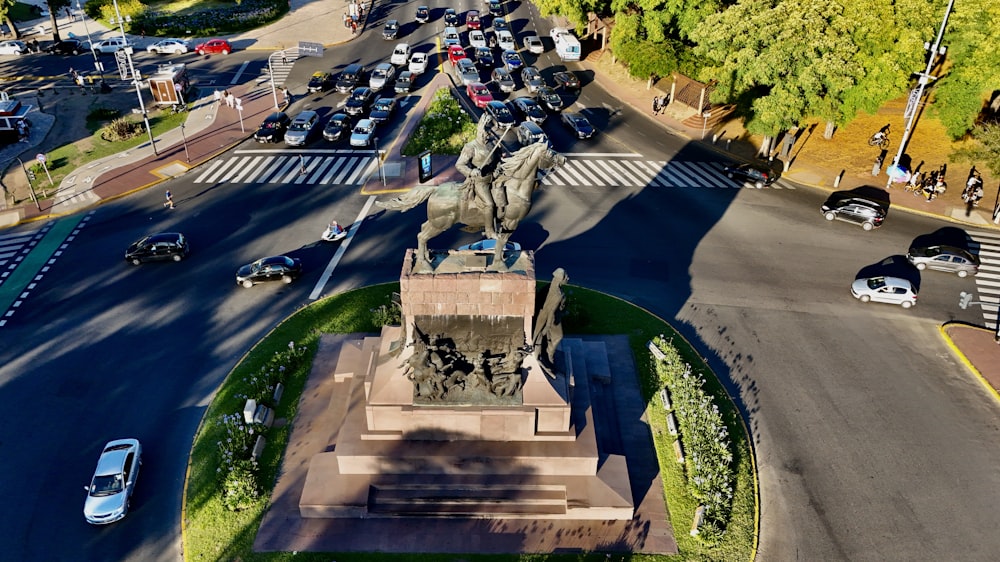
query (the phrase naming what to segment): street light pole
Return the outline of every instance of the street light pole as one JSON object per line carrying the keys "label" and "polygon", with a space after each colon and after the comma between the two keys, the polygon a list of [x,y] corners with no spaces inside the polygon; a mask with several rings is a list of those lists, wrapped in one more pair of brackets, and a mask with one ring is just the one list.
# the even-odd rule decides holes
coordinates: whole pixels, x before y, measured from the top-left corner
{"label": "street light pole", "polygon": [[918,74],[918,88],[911,95],[905,112],[906,124],[897,153],[891,165],[887,170],[888,179],[885,188],[890,188],[893,178],[890,169],[899,165],[915,121],[919,104],[927,84],[936,79],[931,73],[939,55],[944,55],[946,48],[941,46],[944,31],[955,0],[950,0],[933,46],[925,43],[925,47],[930,51],[926,68],[922,73]]}
{"label": "street light pole", "polygon": [[96,52],[93,48],[93,45],[91,39],[91,35],[89,31],[89,27],[86,23],[86,13],[84,12],[80,1],[78,0],[77,5],[78,10],[81,12],[81,18],[85,27],[85,31],[87,35],[88,48],[90,48],[94,61],[95,69],[98,71],[102,84],[104,80],[103,71],[103,65],[100,61]]}
{"label": "street light pole", "polygon": [[711,116],[711,113],[704,110],[702,114],[703,118],[703,130],[702,134],[701,139],[704,140],[706,136],[707,126],[707,122]]}
{"label": "street light pole", "polygon": [[374,144],[376,155],[377,163],[377,167],[379,175],[384,187],[386,184],[386,180],[384,172],[382,167],[381,156],[380,151],[378,147],[378,137],[374,137]]}
{"label": "street light pole", "polygon": [[272,62],[272,57],[279,52],[275,52],[268,56],[268,68],[271,85],[272,89],[272,93],[274,102],[274,107],[276,111],[280,110],[276,91],[276,87]]}
{"label": "street light pole", "polygon": [[190,162],[190,158],[188,150],[188,147],[186,143],[186,137],[184,133],[184,129],[185,125],[183,121],[180,125],[180,129],[186,158],[186,162]]}
{"label": "street light pole", "polygon": [[135,86],[140,108],[153,152],[158,156],[158,152],[155,143],[145,106],[143,101],[139,77],[136,73],[131,54],[133,48],[128,44],[127,37],[124,30],[123,21],[118,5],[117,0],[113,0],[113,2],[122,37],[126,44],[123,48],[129,68],[129,72]]}

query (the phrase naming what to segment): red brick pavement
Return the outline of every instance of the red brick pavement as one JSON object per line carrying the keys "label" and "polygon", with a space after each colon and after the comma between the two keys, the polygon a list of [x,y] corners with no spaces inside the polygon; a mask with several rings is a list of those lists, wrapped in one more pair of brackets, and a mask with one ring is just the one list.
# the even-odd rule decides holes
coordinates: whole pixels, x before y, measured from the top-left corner
{"label": "red brick pavement", "polygon": [[949,343],[963,360],[978,376],[983,384],[988,387],[996,398],[1000,401],[1000,345],[996,340],[996,331],[960,323],[949,323],[942,326],[942,331]]}

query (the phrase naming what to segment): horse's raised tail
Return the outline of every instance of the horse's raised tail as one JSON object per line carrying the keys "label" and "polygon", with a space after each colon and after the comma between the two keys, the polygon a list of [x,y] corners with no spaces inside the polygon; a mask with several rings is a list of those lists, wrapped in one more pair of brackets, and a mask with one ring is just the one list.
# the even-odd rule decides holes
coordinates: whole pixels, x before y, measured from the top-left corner
{"label": "horse's raised tail", "polygon": [[413,208],[424,202],[437,190],[438,186],[434,185],[424,185],[412,189],[404,194],[385,201],[377,201],[376,204],[380,207],[391,210],[397,210],[404,212]]}

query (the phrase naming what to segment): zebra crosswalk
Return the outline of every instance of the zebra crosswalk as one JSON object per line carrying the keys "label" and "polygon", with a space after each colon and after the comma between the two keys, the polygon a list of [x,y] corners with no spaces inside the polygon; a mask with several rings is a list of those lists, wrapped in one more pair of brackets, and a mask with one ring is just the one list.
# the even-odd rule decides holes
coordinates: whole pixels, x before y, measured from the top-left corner
{"label": "zebra crosswalk", "polygon": [[194,179],[194,183],[259,183],[330,185],[362,185],[377,169],[377,162],[374,151],[326,150],[297,153],[269,150],[244,150],[235,152],[233,157],[216,159]]}
{"label": "zebra crosswalk", "polygon": [[257,83],[268,82],[268,72],[277,88],[281,88],[291,72],[295,62],[299,57],[298,47],[293,47],[283,50],[284,56],[281,56],[282,51],[272,54],[269,58],[269,67],[265,65],[265,73]]}
{"label": "zebra crosswalk", "polygon": [[[752,183],[747,183],[729,178],[723,170],[724,164],[717,162],[647,160],[642,158],[571,158],[565,164],[549,172],[543,180],[543,185],[560,186],[579,186],[610,187],[623,186],[642,187],[735,188],[754,187]],[[767,187],[771,189],[795,189],[793,185],[785,183],[780,179]]]}
{"label": "zebra crosswalk", "polygon": [[27,253],[33,248],[50,227],[46,226],[41,229],[0,235],[0,285],[4,282],[10,274],[24,258]]}
{"label": "zebra crosswalk", "polygon": [[996,329],[998,320],[998,306],[1000,306],[1000,232],[992,231],[971,231],[967,232],[979,247],[972,247],[974,251],[978,249],[978,255],[980,259],[979,273],[974,277],[978,293],[977,300],[985,304],[981,306],[987,328]]}

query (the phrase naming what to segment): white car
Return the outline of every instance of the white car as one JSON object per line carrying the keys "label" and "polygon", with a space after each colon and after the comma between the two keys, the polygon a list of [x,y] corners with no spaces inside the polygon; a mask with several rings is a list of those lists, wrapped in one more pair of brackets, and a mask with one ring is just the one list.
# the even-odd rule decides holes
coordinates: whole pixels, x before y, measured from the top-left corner
{"label": "white car", "polygon": [[536,35],[527,36],[523,39],[523,43],[525,47],[530,53],[537,54],[542,54],[544,51],[544,46],[540,38]]}
{"label": "white car", "polygon": [[510,50],[516,50],[517,48],[514,37],[510,31],[505,30],[497,32],[497,42],[501,51]]}
{"label": "white car", "polygon": [[401,66],[407,65],[410,55],[411,49],[409,43],[397,43],[390,58],[390,63],[394,65]]}
{"label": "white car", "polygon": [[14,40],[0,42],[0,55],[20,55],[28,50],[25,42]]}
{"label": "white car", "polygon": [[426,72],[428,64],[428,54],[421,52],[413,52],[410,57],[408,69],[415,76]]}
{"label": "white car", "polygon": [[147,52],[158,54],[181,54],[186,53],[191,49],[187,41],[182,39],[163,39],[146,47]]}
{"label": "white car", "polygon": [[470,45],[474,48],[479,47],[487,47],[487,44],[485,36],[483,32],[479,30],[470,30],[468,36]]}
{"label": "white car", "polygon": [[354,147],[366,147],[370,145],[375,130],[376,124],[373,120],[365,118],[367,119],[361,119],[352,130],[350,140],[350,145]]}
{"label": "white car", "polygon": [[109,54],[114,53],[123,48],[130,46],[124,38],[111,38],[99,42],[93,45],[93,50],[102,54]]}
{"label": "white car", "polygon": [[856,279],[851,286],[852,295],[862,302],[880,302],[899,305],[905,308],[909,308],[917,303],[917,292],[911,282],[901,278],[885,276],[877,277]]}
{"label": "white car", "polygon": [[87,522],[96,525],[107,524],[123,519],[127,514],[141,464],[141,446],[138,440],[129,438],[114,440],[106,444],[103,449],[90,484],[85,487],[87,494],[84,509],[84,515]]}

